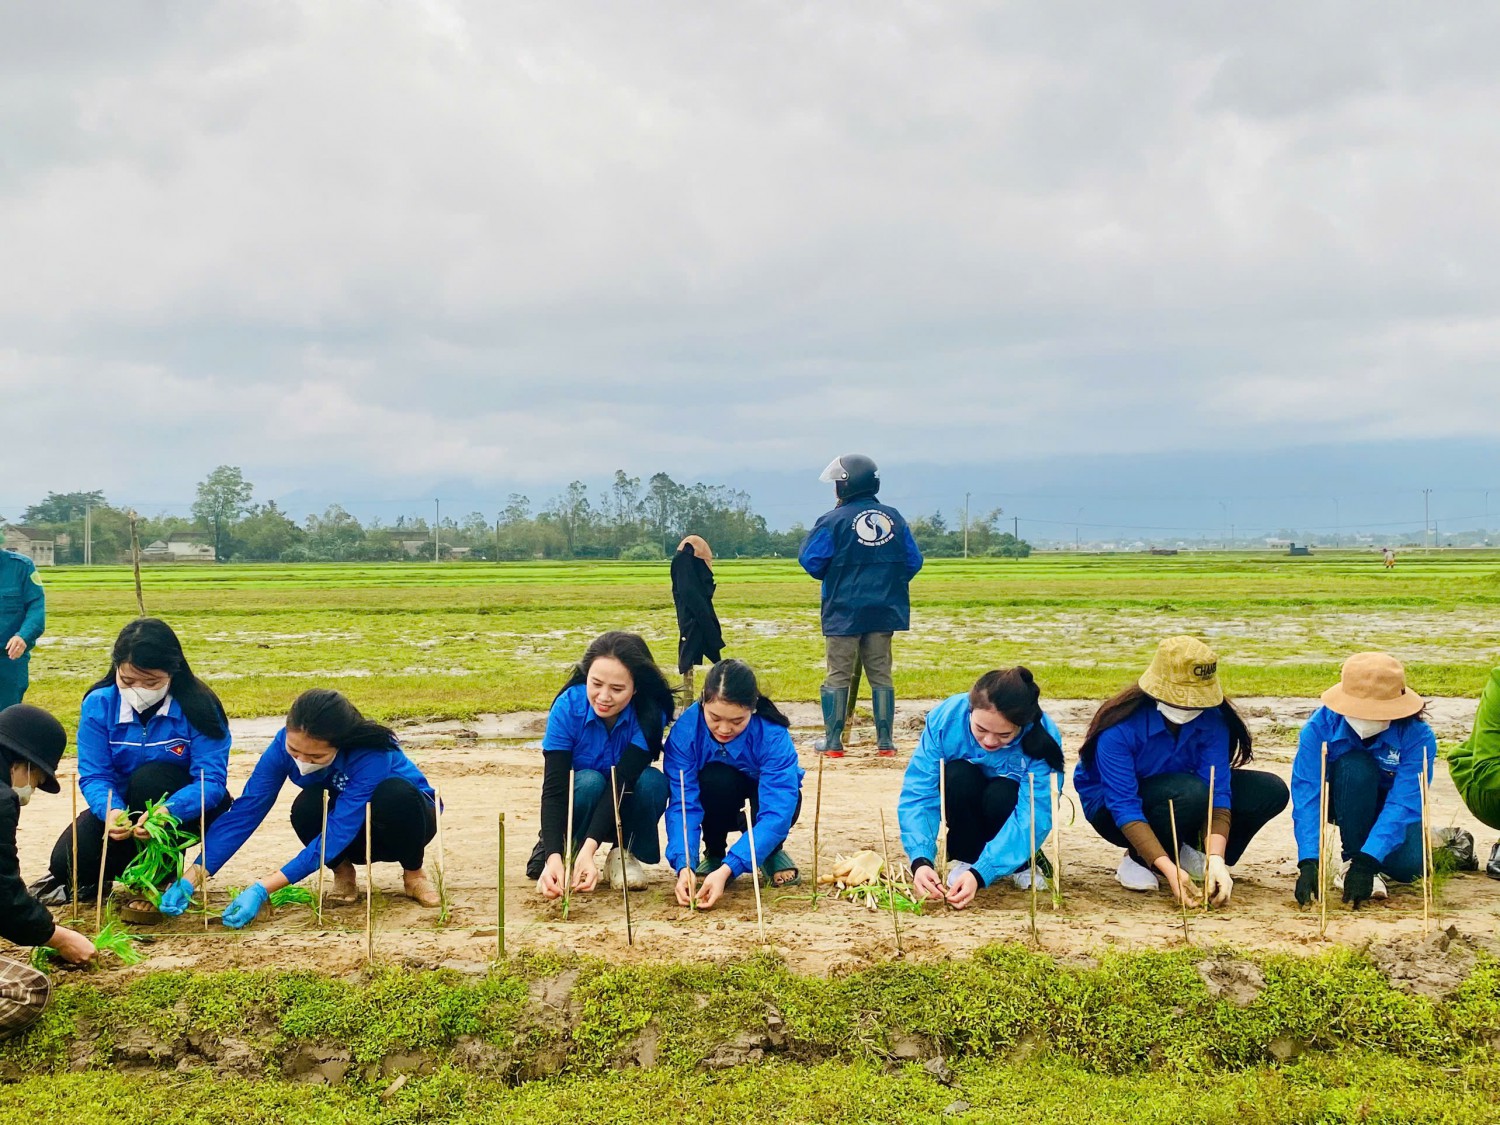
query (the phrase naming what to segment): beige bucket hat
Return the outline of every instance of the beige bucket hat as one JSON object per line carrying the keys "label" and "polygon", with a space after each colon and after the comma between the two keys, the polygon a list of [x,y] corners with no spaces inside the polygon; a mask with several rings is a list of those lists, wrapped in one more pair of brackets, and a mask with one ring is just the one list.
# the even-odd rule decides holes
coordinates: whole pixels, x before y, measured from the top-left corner
{"label": "beige bucket hat", "polygon": [[1398,720],[1417,715],[1425,705],[1425,700],[1407,688],[1402,663],[1388,654],[1379,652],[1366,652],[1352,655],[1343,663],[1340,682],[1326,690],[1321,697],[1323,704],[1341,716],[1367,720]]}
{"label": "beige bucket hat", "polygon": [[1224,694],[1217,678],[1217,654],[1200,639],[1189,636],[1176,636],[1162,640],[1150,665],[1138,681],[1140,688],[1153,698],[1170,706],[1191,710],[1215,708],[1223,702]]}

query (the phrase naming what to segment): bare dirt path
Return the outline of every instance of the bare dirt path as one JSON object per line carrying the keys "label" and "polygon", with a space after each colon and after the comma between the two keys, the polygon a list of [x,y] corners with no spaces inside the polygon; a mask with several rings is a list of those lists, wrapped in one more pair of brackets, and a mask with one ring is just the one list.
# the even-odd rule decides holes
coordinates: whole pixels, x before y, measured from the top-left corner
{"label": "bare dirt path", "polygon": [[[627,948],[620,897],[606,890],[576,898],[569,921],[539,899],[521,871],[536,835],[543,714],[520,714],[402,728],[403,740],[429,777],[441,786],[450,809],[445,829],[453,912],[447,928],[437,929],[435,913],[399,896],[400,876],[393,864],[376,867],[376,958],[390,963],[479,969],[496,952],[496,814],[507,813],[507,949],[556,949],[622,961],[707,960],[748,955],[758,947],[753,894],[741,879],[717,911],[694,915],[674,905],[667,870],[658,868],[649,889],[632,896],[636,944]],[[1064,831],[1064,905],[1054,913],[1047,894],[1040,897],[1039,946],[1061,956],[1082,956],[1107,948],[1168,948],[1182,942],[1181,918],[1165,895],[1132,894],[1113,881],[1119,854],[1080,819]],[[157,928],[148,961],[138,970],[283,967],[346,971],[364,963],[363,903],[327,912],[322,930],[306,908],[292,908],[237,935],[187,919]],[[1263,831],[1237,869],[1233,906],[1189,921],[1194,942],[1250,949],[1321,950],[1315,914],[1298,912],[1290,896],[1296,868],[1289,813]],[[880,847],[879,808],[892,829],[904,764],[930,701],[905,705],[898,719],[903,753],[896,761],[874,757],[867,722],[848,757],[825,765],[821,835],[824,866],[838,854]],[[800,972],[838,972],[888,958],[894,950],[890,915],[827,899],[814,906],[809,888],[766,894],[770,943]],[[988,943],[1030,940],[1026,894],[1007,885],[983,891],[973,909],[900,916],[906,956],[927,961],[966,953]],[[1398,887],[1389,899],[1354,913],[1330,906],[1328,941],[1354,946],[1420,936],[1420,895]],[[1288,777],[1295,728],[1316,705],[1309,699],[1246,699],[1238,701],[1257,733],[1259,765]],[[277,869],[299,846],[286,818],[294,791],[289,788],[262,828],[214,882],[221,891]],[[1440,920],[1480,940],[1492,939],[1500,913],[1500,885],[1480,874],[1455,876],[1439,898]],[[22,868],[30,879],[42,874],[53,840],[67,826],[67,788],[61,798],[38,797],[24,812],[20,839]],[[1482,864],[1496,835],[1466,813],[1441,762],[1433,789],[1435,825],[1457,824],[1474,832]],[[250,751],[231,758],[231,789],[237,792],[253,766],[254,752],[279,728],[279,720],[235,722],[236,744]],[[807,800],[787,847],[810,877],[815,755],[804,749]],[[1473,716],[1473,700],[1435,700],[1430,713],[1440,739],[1462,738]],[[1070,763],[1095,702],[1053,700],[1048,708],[1063,729]],[[789,707],[801,743],[814,735],[816,707]]]}

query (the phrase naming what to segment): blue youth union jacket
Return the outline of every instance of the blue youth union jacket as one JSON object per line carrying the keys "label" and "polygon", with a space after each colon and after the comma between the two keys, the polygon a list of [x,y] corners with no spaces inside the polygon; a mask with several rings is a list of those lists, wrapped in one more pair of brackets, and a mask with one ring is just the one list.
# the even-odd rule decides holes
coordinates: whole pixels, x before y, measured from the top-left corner
{"label": "blue youth union jacket", "polygon": [[638,722],[634,703],[628,704],[618,716],[612,729],[607,727],[588,701],[586,685],[579,684],[562,691],[550,708],[542,745],[543,752],[563,751],[571,753],[573,771],[590,770],[606,774],[619,763],[624,750],[633,745],[642,750],[650,750]]}
{"label": "blue youth union jacket", "polygon": [[822,630],[825,636],[855,636],[867,633],[904,631],[910,628],[909,582],[923,566],[923,558],[905,520],[896,509],[867,497],[850,501],[822,515],[815,524],[801,550],[799,561],[808,574],[822,582]]}
{"label": "blue youth union jacket", "polygon": [[1138,789],[1141,780],[1167,773],[1189,773],[1207,782],[1212,768],[1214,779],[1213,808],[1231,809],[1231,786],[1228,727],[1218,709],[1207,710],[1174,735],[1153,703],[1146,703],[1129,717],[1099,735],[1092,764],[1079,760],[1073,777],[1086,817],[1091,819],[1107,808],[1118,827],[1146,820]]}

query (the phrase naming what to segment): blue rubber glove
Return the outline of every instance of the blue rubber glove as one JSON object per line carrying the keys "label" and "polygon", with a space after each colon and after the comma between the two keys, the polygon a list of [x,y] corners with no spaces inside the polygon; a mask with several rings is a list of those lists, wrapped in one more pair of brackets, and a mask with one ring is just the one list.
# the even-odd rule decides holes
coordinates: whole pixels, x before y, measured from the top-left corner
{"label": "blue rubber glove", "polygon": [[225,927],[237,930],[244,927],[254,920],[262,907],[268,902],[269,893],[259,882],[252,884],[238,895],[223,913],[222,922]]}
{"label": "blue rubber glove", "polygon": [[196,890],[191,880],[185,877],[178,881],[162,894],[158,909],[162,915],[174,917],[181,915],[188,907]]}

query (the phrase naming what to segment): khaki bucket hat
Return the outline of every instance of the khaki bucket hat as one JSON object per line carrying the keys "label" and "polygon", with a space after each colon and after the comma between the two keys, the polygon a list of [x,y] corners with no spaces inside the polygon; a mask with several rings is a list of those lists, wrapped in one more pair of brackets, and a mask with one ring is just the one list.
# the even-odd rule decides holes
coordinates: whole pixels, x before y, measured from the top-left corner
{"label": "khaki bucket hat", "polygon": [[1425,705],[1425,700],[1407,688],[1402,663],[1388,654],[1379,652],[1353,654],[1343,663],[1340,682],[1326,690],[1321,697],[1323,704],[1340,715],[1356,719],[1393,721],[1410,717],[1419,713]]}
{"label": "khaki bucket hat", "polygon": [[1138,681],[1139,687],[1153,698],[1170,706],[1189,710],[1210,709],[1218,706],[1224,701],[1224,694],[1217,678],[1217,655],[1207,644],[1191,636],[1176,636],[1162,640],[1150,665]]}

